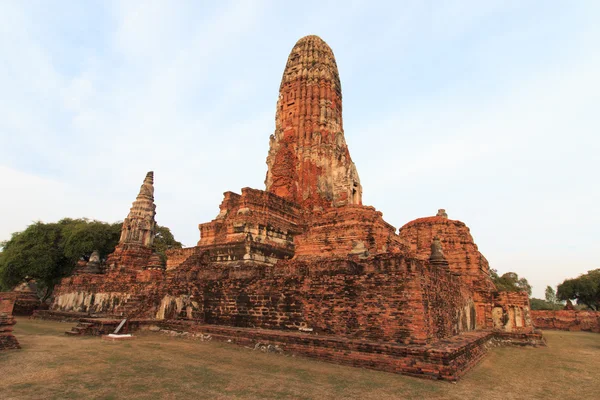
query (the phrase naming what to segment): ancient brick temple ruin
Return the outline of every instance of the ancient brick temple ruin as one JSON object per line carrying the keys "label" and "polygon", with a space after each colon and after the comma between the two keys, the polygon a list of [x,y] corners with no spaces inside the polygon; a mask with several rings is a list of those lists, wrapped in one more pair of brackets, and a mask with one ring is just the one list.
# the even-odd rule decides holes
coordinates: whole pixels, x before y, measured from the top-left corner
{"label": "ancient brick temple ruin", "polygon": [[493,339],[523,344],[537,344],[543,341],[532,325],[527,294],[498,292],[490,279],[488,262],[479,251],[465,223],[450,219],[442,209],[436,216],[417,219],[396,230],[375,208],[362,205],[362,186],[345,141],[342,120],[342,94],[337,66],[331,48],[316,35],[301,38],[291,50],[282,78],[276,113],[276,125],[267,159],[266,190],[243,188],[240,193],[226,192],[216,219],[199,225],[200,239],[197,246],[168,252],[165,265],[151,249],[156,227],[152,172],[148,174],[124,224],[120,242],[103,267],[91,266],[64,280],[56,289],[52,313],[103,317],[124,316],[174,329],[197,330],[241,344],[260,342],[276,344],[285,351],[340,363],[439,379],[455,380],[480,359]]}
{"label": "ancient brick temple ruin", "polygon": [[20,347],[19,342],[13,334],[13,327],[16,323],[16,322],[13,316],[13,312],[14,306],[17,296],[16,292],[0,292],[0,351],[6,350],[19,349]]}
{"label": "ancient brick temple ruin", "polygon": [[577,310],[573,309],[571,304],[571,308],[565,307],[565,310],[536,310],[531,312],[532,319],[536,327],[541,329],[575,331],[586,331],[600,333],[600,311],[582,310]]}

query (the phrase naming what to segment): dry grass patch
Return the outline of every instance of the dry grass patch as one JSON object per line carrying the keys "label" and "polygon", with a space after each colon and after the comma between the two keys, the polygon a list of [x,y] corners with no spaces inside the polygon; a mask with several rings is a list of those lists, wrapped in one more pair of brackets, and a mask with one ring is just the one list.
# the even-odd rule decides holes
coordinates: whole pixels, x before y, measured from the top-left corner
{"label": "dry grass patch", "polygon": [[588,333],[546,332],[549,346],[545,348],[497,348],[490,351],[487,357],[457,384],[424,380],[386,373],[342,366],[278,354],[265,354],[226,343],[193,341],[154,334],[140,334],[134,341],[111,343],[92,337],[73,338],[63,335],[73,324],[20,319],[15,330],[23,350],[0,353],[1,376],[0,383],[0,397],[10,399],[134,399],[153,398],[160,399],[193,398],[230,399],[322,399],[326,398],[395,399],[401,398],[436,399],[594,399],[600,390],[597,373],[600,369],[600,335]]}

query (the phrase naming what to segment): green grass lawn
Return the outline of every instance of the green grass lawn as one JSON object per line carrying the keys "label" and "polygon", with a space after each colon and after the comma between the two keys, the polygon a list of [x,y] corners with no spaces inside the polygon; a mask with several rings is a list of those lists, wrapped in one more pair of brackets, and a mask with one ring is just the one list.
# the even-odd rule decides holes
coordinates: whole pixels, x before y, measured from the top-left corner
{"label": "green grass lawn", "polygon": [[193,341],[142,332],[135,340],[115,343],[103,341],[96,337],[66,337],[63,332],[75,324],[30,320],[21,318],[14,329],[23,350],[0,352],[0,399],[168,399],[191,398],[223,399],[227,398],[256,399],[536,399],[600,399],[600,334],[550,331],[545,332],[548,348],[493,348],[485,359],[456,384],[418,379],[394,374],[342,366],[282,354],[267,354],[226,343]]}

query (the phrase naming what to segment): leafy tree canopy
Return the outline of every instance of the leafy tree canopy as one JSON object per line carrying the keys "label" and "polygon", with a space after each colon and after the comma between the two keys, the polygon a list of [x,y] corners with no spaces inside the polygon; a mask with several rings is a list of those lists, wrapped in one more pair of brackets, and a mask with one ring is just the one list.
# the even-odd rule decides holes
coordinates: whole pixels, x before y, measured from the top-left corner
{"label": "leafy tree canopy", "polygon": [[555,291],[551,286],[547,286],[545,292],[545,301],[551,304],[556,304],[558,301]]}
{"label": "leafy tree canopy", "polygon": [[154,251],[160,254],[164,257],[166,250],[173,249],[182,248],[182,243],[175,240],[173,235],[168,227],[161,226],[157,226],[155,240],[154,238],[153,249]]}
{"label": "leafy tree canopy", "polygon": [[507,272],[500,277],[495,269],[491,269],[491,277],[496,287],[500,291],[508,291],[519,292],[523,291],[528,293],[530,296],[532,292],[532,287],[528,282],[526,278],[519,278],[518,274],[511,272]]}
{"label": "leafy tree canopy", "polygon": [[[55,223],[35,222],[21,232],[14,233],[10,239],[0,244],[3,250],[0,254],[0,290],[10,290],[27,277],[35,279],[38,283],[38,287],[46,290],[45,297],[49,296],[53,288],[62,278],[71,274],[78,260],[82,259],[87,260],[94,250],[98,250],[101,258],[105,258],[108,254],[112,253],[119,240],[122,223],[118,222],[111,224],[94,220],[65,218]],[[181,243],[176,241],[168,228],[158,226],[156,239],[154,245],[155,251],[163,255],[166,250],[172,248],[182,248]]]}
{"label": "leafy tree canopy", "polygon": [[560,310],[564,308],[564,305],[563,305],[559,303],[552,303],[542,299],[534,298],[530,298],[530,305],[532,310]]}
{"label": "leafy tree canopy", "polygon": [[561,300],[577,300],[577,304],[586,306],[593,310],[600,311],[600,269],[594,269],[576,278],[566,280],[557,287],[557,297]]}

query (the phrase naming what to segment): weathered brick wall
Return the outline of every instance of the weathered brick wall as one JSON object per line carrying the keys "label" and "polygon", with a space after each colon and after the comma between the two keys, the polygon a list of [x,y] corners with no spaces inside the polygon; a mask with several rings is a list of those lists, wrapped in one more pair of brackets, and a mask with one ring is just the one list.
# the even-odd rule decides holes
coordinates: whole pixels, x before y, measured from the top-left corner
{"label": "weathered brick wall", "polygon": [[307,36],[298,41],[291,52],[282,78],[277,106],[275,133],[271,136],[267,161],[268,169],[265,182],[267,191],[286,199],[302,205],[305,210],[313,210],[315,206],[324,208],[352,204],[361,204],[362,190],[356,168],[352,160],[343,134],[341,86],[333,52],[323,40],[315,36]]}
{"label": "weathered brick wall", "polygon": [[162,328],[182,332],[191,332],[211,335],[213,339],[250,347],[271,345],[276,346],[284,352],[301,355],[335,363],[396,373],[402,373],[424,378],[441,379],[455,381],[477,363],[487,352],[490,341],[495,339],[496,334],[490,331],[470,332],[460,335],[456,335],[446,340],[426,345],[407,345],[369,341],[304,333],[288,332],[247,328],[239,328],[211,325],[200,325],[187,321],[164,320],[158,323]]}
{"label": "weathered brick wall", "polygon": [[433,270],[426,263],[388,255],[365,260],[353,259],[318,259],[302,261],[283,261],[274,267],[259,267],[250,265],[226,266],[201,264],[168,272],[165,276],[145,277],[150,271],[141,271],[137,275],[115,273],[83,279],[79,276],[66,279],[57,289],[53,309],[59,311],[117,313],[132,295],[138,299],[144,315],[161,319],[184,318],[211,324],[286,330],[311,330],[319,333],[402,343],[424,343],[472,329],[472,299],[460,280],[443,270]]}
{"label": "weathered brick wall", "polygon": [[295,256],[300,257],[320,255],[321,256],[345,256],[354,252],[358,254],[362,251],[372,255],[388,252],[400,252],[408,249],[407,245],[403,244],[395,233],[395,228],[383,220],[382,213],[371,207],[356,205],[351,205],[346,207],[330,208],[320,212],[313,212],[308,218],[307,228],[305,232],[295,238]]}
{"label": "weathered brick wall", "polygon": [[594,311],[568,310],[559,310],[555,311],[543,310],[534,310],[530,312],[535,328],[546,329],[550,329],[576,331],[588,331],[600,333],[600,312]]}
{"label": "weathered brick wall", "polygon": [[0,351],[12,349],[19,349],[20,345],[12,332],[13,330],[13,326],[16,322],[12,315],[15,301],[17,296],[15,292],[0,292]]}
{"label": "weathered brick wall", "polygon": [[427,260],[431,253],[431,245],[435,236],[439,237],[450,270],[472,288],[475,312],[470,315],[474,316],[476,329],[490,329],[494,327],[492,319],[492,297],[496,289],[489,275],[489,266],[488,262],[478,249],[468,228],[463,222],[449,219],[445,216],[433,216],[413,220],[399,229],[399,238],[408,245],[418,259]]}
{"label": "weathered brick wall", "polygon": [[195,247],[188,247],[190,248],[175,249],[167,250],[166,253],[167,260],[166,263],[166,269],[169,270],[175,269],[195,253],[196,249]]}
{"label": "weathered brick wall", "polygon": [[492,315],[494,329],[508,332],[523,333],[533,332],[534,326],[532,322],[529,298],[527,292],[494,292]]}
{"label": "weathered brick wall", "polygon": [[[286,235],[291,235],[299,232],[298,224],[302,221],[298,205],[265,191],[248,188],[243,188],[241,195],[231,192],[226,192],[220,207],[220,213],[213,221],[199,225],[201,235],[198,246],[236,242],[244,239],[248,232],[243,228],[250,224],[255,230],[259,226],[272,226]],[[265,240],[273,239],[265,236]],[[256,235],[260,232],[251,232]],[[279,244],[279,240],[274,243]]]}
{"label": "weathered brick wall", "polygon": [[116,248],[114,252],[107,257],[106,264],[109,270],[119,269],[120,270],[141,270],[145,268],[149,265],[150,258],[152,255],[152,249],[138,244],[120,243]]}
{"label": "weathered brick wall", "polygon": [[420,259],[428,259],[431,252],[431,246],[434,236],[439,236],[444,254],[452,271],[459,273],[466,279],[472,279],[477,280],[484,276],[489,274],[489,263],[479,251],[468,228],[463,222],[439,216],[435,216],[417,219],[406,224],[400,228],[399,233],[400,238],[405,241]]}
{"label": "weathered brick wall", "polygon": [[226,192],[220,207],[220,212],[213,221],[198,225],[201,235],[197,248],[207,252],[210,261],[225,263],[252,262],[273,265],[280,259],[286,259],[294,257],[294,236],[301,232],[302,214],[298,205],[265,191],[248,188],[243,188],[241,195],[231,192]]}

